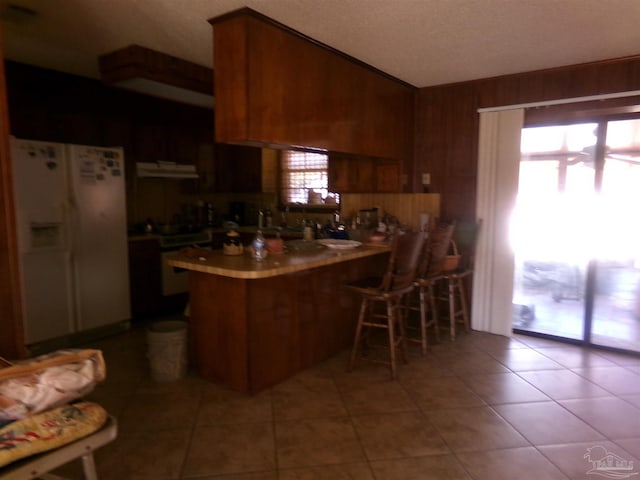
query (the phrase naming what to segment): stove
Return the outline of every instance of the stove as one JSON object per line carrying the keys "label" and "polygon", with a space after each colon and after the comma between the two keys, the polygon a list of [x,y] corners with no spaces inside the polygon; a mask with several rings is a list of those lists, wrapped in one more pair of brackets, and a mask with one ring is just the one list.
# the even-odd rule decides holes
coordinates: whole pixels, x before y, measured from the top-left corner
{"label": "stove", "polygon": [[201,231],[199,232],[165,234],[161,235],[159,239],[161,250],[160,260],[161,262],[162,284],[162,295],[167,296],[188,292],[188,270],[173,267],[168,265],[167,258],[183,248],[193,246],[197,246],[203,248],[210,248],[212,236],[210,231]]}
{"label": "stove", "polygon": [[177,250],[187,246],[208,244],[212,241],[211,232],[207,231],[202,231],[200,232],[178,233],[161,235],[159,240],[160,246],[164,251],[170,249]]}

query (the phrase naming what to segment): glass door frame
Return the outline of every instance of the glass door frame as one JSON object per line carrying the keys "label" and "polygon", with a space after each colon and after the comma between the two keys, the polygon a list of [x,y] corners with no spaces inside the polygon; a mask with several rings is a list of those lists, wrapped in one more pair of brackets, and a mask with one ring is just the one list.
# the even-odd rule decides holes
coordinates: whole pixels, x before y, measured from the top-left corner
{"label": "glass door frame", "polygon": [[[513,327],[512,331],[517,334],[550,339],[564,343],[587,346],[603,350],[640,355],[640,350],[630,350],[601,344],[593,342],[594,312],[597,283],[598,259],[594,257],[587,262],[585,284],[582,329],[582,339],[564,337],[556,334],[532,331],[521,328]],[[525,122],[524,128],[540,126],[593,123],[597,124],[597,133],[594,154],[595,165],[594,178],[594,192],[598,195],[601,191],[606,157],[607,143],[607,128],[609,122],[619,120],[640,120],[640,107],[628,109],[610,109],[592,112],[587,115],[575,115],[569,120],[547,123],[543,125],[529,124]]]}

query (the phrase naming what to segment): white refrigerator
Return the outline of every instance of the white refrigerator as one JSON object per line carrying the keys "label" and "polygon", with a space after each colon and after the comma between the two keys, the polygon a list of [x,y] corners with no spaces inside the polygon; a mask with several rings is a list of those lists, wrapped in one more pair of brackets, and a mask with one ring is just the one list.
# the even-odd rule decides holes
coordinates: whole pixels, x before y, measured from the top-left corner
{"label": "white refrigerator", "polygon": [[31,344],[121,322],[130,319],[127,235],[123,152],[121,148],[70,145],[12,138],[11,147],[25,325],[26,345]]}

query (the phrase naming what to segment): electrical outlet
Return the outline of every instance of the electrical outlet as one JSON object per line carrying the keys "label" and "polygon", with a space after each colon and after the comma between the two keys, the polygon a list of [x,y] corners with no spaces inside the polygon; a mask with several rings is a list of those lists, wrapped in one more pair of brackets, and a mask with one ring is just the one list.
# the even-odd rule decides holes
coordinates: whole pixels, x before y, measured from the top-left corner
{"label": "electrical outlet", "polygon": [[425,185],[429,185],[430,183],[430,173],[423,173],[422,176],[422,184]]}

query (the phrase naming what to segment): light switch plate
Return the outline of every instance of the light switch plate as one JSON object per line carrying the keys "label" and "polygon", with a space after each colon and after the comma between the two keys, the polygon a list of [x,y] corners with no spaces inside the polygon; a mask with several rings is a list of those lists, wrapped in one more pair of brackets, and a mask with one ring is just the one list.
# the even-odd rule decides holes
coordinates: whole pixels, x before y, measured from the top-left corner
{"label": "light switch plate", "polygon": [[429,185],[430,183],[430,174],[428,173],[423,173],[422,176],[422,184],[425,185]]}

